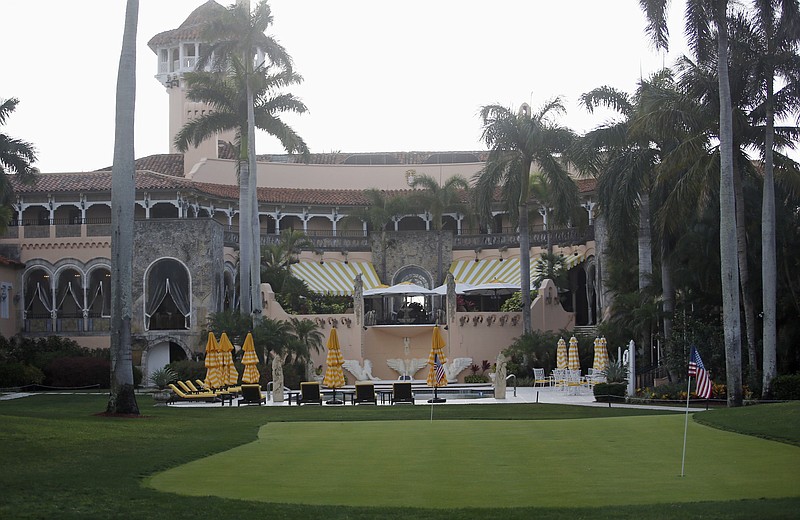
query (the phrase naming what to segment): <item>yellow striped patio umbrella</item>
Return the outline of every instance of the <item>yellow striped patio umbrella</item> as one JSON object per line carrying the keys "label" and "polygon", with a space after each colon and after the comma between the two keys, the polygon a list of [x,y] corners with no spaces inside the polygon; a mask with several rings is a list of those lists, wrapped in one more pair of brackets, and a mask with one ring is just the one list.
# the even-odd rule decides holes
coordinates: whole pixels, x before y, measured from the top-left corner
{"label": "yellow striped patio umbrella", "polygon": [[427,379],[427,386],[434,388],[434,397],[427,402],[434,403],[441,403],[446,401],[446,399],[438,398],[438,388],[447,386],[447,377],[444,369],[444,365],[447,361],[443,348],[446,344],[443,338],[439,327],[434,325],[432,336],[432,342],[431,351],[429,355],[428,363],[430,366]]}
{"label": "yellow striped patio umbrella", "polygon": [[580,370],[580,364],[578,348],[578,341],[576,337],[572,336],[569,342],[568,359],[568,368],[571,370]]}
{"label": "yellow striped patio umbrella", "polygon": [[326,371],[323,380],[323,385],[334,390],[332,400],[327,403],[332,404],[342,404],[342,402],[336,400],[336,394],[335,389],[343,387],[345,383],[342,367],[344,362],[341,352],[336,328],[332,328],[326,346],[328,350],[326,361]]}
{"label": "yellow striped patio umbrella", "polygon": [[205,382],[206,386],[210,388],[218,388],[222,385],[218,352],[218,344],[213,332],[209,332],[205,353],[205,364],[207,371]]}
{"label": "yellow striped patio umbrella", "polygon": [[608,356],[606,344],[606,340],[603,336],[602,338],[595,338],[593,368],[594,372],[602,372],[608,367]]}
{"label": "yellow striped patio umbrella", "polygon": [[243,346],[243,355],[242,362],[244,366],[242,377],[242,382],[249,384],[256,384],[259,382],[260,376],[257,366],[259,360],[254,345],[252,333],[248,333]]}
{"label": "yellow striped patio umbrella", "polygon": [[557,345],[556,362],[556,368],[560,369],[564,369],[568,368],[568,364],[567,347],[565,340],[562,338],[560,338]]}
{"label": "yellow striped patio umbrella", "polygon": [[224,386],[236,386],[238,382],[238,372],[234,365],[232,353],[234,348],[226,333],[223,332],[220,338],[219,345],[222,360],[221,365],[221,378]]}

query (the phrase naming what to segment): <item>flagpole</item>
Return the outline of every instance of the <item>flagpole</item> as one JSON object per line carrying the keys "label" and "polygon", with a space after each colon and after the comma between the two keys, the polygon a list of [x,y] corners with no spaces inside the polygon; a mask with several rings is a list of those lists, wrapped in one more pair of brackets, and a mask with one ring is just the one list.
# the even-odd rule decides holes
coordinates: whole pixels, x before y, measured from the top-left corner
{"label": "flagpole", "polygon": [[686,446],[686,442],[688,426],[689,403],[691,383],[691,375],[688,379],[687,390],[687,396],[685,418],[685,424],[683,442],[683,448],[681,468],[681,472],[680,476],[684,477],[685,460]]}

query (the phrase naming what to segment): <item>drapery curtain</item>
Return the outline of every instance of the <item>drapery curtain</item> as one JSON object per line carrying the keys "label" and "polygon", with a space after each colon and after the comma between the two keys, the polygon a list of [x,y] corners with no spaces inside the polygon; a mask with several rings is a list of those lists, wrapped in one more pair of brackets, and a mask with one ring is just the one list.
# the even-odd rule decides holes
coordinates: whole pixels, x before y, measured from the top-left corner
{"label": "drapery curtain", "polygon": [[42,302],[43,305],[48,312],[52,312],[53,308],[50,295],[50,291],[42,287],[40,283],[37,281],[35,293],[35,296],[31,298],[25,310],[29,311],[32,306],[37,299]]}
{"label": "drapery curtain", "polygon": [[185,327],[189,328],[190,307],[187,295],[179,283],[170,284],[169,278],[166,281],[167,291],[172,298],[174,303],[185,319]]}
{"label": "drapery curtain", "polygon": [[149,330],[151,316],[155,313],[167,295],[167,289],[169,285],[169,279],[167,278],[163,284],[152,284],[150,287],[148,302],[145,312],[145,326],[146,330]]}
{"label": "drapery curtain", "polygon": [[110,317],[110,309],[106,309],[106,301],[103,287],[103,283],[104,282],[100,281],[95,291],[87,308],[89,310],[93,309],[98,297],[100,297],[100,311],[99,313],[100,317]]}
{"label": "drapery curtain", "polygon": [[151,293],[145,313],[145,327],[149,330],[151,316],[155,314],[167,296],[169,295],[180,313],[184,316],[185,322],[185,327],[189,329],[190,307],[187,295],[179,283],[171,283],[169,278],[166,278],[163,284],[155,284],[151,286]]}
{"label": "drapery curtain", "polygon": [[68,295],[71,296],[72,300],[76,305],[78,310],[83,310],[83,305],[79,302],[77,297],[72,287],[71,282],[68,282],[61,295],[57,299],[58,302],[56,308],[57,311],[62,311],[63,309],[64,303]]}

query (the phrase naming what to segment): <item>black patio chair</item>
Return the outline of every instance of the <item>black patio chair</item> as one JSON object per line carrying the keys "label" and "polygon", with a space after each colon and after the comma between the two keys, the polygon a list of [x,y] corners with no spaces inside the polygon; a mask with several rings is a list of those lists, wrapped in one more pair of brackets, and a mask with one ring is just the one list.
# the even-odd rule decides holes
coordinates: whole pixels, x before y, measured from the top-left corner
{"label": "black patio chair", "polygon": [[370,404],[377,405],[377,399],[374,384],[372,383],[356,383],[355,387],[356,391],[353,402],[353,404]]}
{"label": "black patio chair", "polygon": [[298,405],[315,404],[322,405],[322,400],[320,386],[319,382],[301,382],[301,392],[298,398]]}
{"label": "black patio chair", "polygon": [[414,404],[414,399],[412,389],[412,384],[409,382],[393,382],[392,404]]}
{"label": "black patio chair", "polygon": [[237,402],[237,406],[246,405],[257,405],[266,404],[266,396],[261,391],[259,384],[243,384],[241,387],[241,396]]}

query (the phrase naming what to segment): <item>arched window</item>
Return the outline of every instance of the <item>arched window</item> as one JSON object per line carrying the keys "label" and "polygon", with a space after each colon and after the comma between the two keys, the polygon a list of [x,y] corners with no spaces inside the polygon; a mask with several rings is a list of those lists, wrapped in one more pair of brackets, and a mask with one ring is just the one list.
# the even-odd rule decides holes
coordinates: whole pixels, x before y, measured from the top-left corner
{"label": "arched window", "polygon": [[58,275],[55,307],[58,318],[82,318],[83,302],[83,286],[81,273],[76,268],[65,268]]}
{"label": "arched window", "polygon": [[88,303],[89,318],[110,317],[111,310],[110,269],[103,267],[92,270],[89,276],[89,288],[87,293]]}
{"label": "arched window", "polygon": [[26,279],[24,296],[26,317],[30,319],[47,318],[51,318],[51,313],[53,309],[51,282],[51,278],[49,272],[42,268],[35,268],[28,272]]}
{"label": "arched window", "polygon": [[173,259],[162,259],[154,263],[148,271],[146,283],[145,330],[162,330],[189,329],[191,309],[189,272],[183,264]]}

